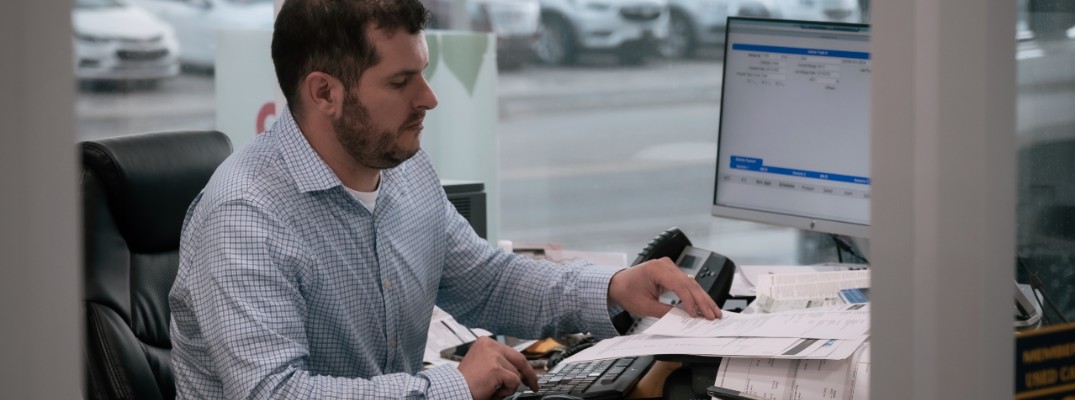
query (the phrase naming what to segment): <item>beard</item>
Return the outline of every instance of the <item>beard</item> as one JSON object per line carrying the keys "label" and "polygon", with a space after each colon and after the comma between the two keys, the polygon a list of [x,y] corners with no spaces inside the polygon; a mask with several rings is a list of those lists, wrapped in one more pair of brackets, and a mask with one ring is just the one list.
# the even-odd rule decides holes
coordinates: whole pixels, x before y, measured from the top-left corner
{"label": "beard", "polygon": [[374,125],[366,108],[358,99],[356,94],[352,91],[347,91],[344,100],[342,113],[341,117],[332,121],[333,126],[337,139],[346,152],[359,164],[371,169],[385,169],[394,168],[415,155],[420,147],[416,145],[413,149],[403,148],[398,143],[399,139],[407,133],[405,128],[423,119],[425,113],[416,111],[409,115],[405,122],[394,132]]}

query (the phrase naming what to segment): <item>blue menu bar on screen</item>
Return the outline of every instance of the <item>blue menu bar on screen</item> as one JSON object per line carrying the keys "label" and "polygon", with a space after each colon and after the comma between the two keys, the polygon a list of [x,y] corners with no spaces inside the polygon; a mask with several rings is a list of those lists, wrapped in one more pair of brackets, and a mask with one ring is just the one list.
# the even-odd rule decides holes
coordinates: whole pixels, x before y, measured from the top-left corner
{"label": "blue menu bar on screen", "polygon": [[773,53],[778,53],[811,56],[819,56],[858,59],[868,60],[870,58],[869,53],[865,52],[804,48],[774,46],[747,44],[736,43],[731,46],[733,50],[753,51]]}
{"label": "blue menu bar on screen", "polygon": [[851,183],[869,185],[871,178],[856,176],[791,168],[764,165],[763,159],[750,157],[736,156],[731,157],[730,167],[734,169],[745,170],[767,173],[800,177],[816,179]]}

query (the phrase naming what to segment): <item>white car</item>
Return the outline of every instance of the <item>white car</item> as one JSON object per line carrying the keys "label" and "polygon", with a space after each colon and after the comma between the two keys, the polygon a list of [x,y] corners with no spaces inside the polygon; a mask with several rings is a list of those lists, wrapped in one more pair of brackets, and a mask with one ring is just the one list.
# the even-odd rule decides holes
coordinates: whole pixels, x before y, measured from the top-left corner
{"label": "white car", "polygon": [[274,20],[273,0],[130,0],[145,8],[174,27],[181,48],[180,61],[185,64],[205,68],[212,68],[215,63],[215,36],[217,31],[223,29],[272,29]]}
{"label": "white car", "polygon": [[660,44],[659,49],[661,55],[668,58],[685,58],[694,55],[697,49],[703,46],[715,46],[724,43],[726,21],[728,16],[745,16],[768,17],[768,9],[764,3],[758,3],[751,0],[669,0],[670,16],[668,37]]}
{"label": "white car", "polygon": [[659,45],[660,55],[670,58],[682,58],[692,56],[699,47],[706,46],[718,46],[724,44],[726,20],[731,16],[819,21],[860,22],[861,16],[858,0],[670,0],[670,24],[668,37]]}
{"label": "white car", "polygon": [[76,0],[72,13],[75,73],[78,78],[84,80],[145,80],[150,81],[173,77],[180,71],[177,56],[179,50],[172,28],[146,11],[120,0]]}
{"label": "white car", "polygon": [[776,18],[811,21],[823,21],[853,23],[858,23],[862,21],[859,0],[776,0],[779,12]]}
{"label": "white car", "polygon": [[538,40],[534,48],[536,56],[542,61],[552,64],[568,64],[574,62],[579,53],[585,51],[610,51],[616,53],[623,64],[637,64],[643,62],[647,56],[654,52],[658,43],[667,37],[669,16],[667,0],[541,0],[541,28]]}

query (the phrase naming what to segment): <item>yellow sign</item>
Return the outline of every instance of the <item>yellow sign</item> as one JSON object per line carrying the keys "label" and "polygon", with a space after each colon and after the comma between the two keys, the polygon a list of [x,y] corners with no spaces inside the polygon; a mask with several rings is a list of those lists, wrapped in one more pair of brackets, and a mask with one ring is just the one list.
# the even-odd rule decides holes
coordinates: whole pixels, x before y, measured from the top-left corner
{"label": "yellow sign", "polygon": [[1030,331],[1021,332],[1016,335],[1016,355],[1015,400],[1075,400],[1075,323],[1058,325]]}

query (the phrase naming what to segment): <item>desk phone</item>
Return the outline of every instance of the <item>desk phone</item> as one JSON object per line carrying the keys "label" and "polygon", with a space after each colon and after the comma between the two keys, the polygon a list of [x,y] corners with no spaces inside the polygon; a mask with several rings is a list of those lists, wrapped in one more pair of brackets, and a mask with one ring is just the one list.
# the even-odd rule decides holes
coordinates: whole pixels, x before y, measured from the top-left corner
{"label": "desk phone", "polygon": [[[511,397],[517,399],[567,398],[596,399],[622,399],[629,393],[655,362],[654,356],[624,358],[575,363],[559,364],[561,360],[596,343],[593,339],[582,342],[551,358],[547,366],[549,370],[539,381],[540,388],[537,393],[521,392]],[[631,265],[668,256],[687,274],[692,275],[721,308],[728,297],[735,270],[734,262],[719,254],[692,246],[690,241],[682,231],[674,227],[654,238],[640,253]],[[619,334],[630,334],[642,332],[658,319],[650,317],[635,317],[625,311],[612,318]],[[660,295],[660,301],[666,304],[675,305],[681,301],[672,291]]]}

